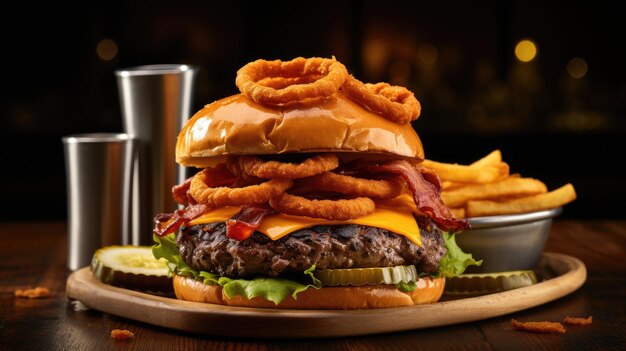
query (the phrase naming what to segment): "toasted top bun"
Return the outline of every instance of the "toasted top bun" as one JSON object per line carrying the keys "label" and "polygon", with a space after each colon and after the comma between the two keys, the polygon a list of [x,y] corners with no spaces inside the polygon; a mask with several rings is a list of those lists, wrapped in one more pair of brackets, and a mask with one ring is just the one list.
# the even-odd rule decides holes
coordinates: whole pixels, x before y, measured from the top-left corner
{"label": "toasted top bun", "polygon": [[414,291],[405,293],[397,289],[395,285],[356,286],[338,287],[324,287],[320,289],[310,288],[298,294],[296,299],[289,297],[277,305],[260,297],[250,299],[240,296],[227,297],[220,285],[207,285],[192,278],[175,275],[173,282],[174,291],[178,299],[197,302],[234,306],[284,309],[364,309],[398,307],[432,303],[437,302],[442,296],[445,285],[445,277],[436,278],[424,277],[418,280]]}
{"label": "toasted top bun", "polygon": [[291,105],[287,107],[270,107],[258,104],[241,94],[231,96],[208,105],[198,112],[188,121],[179,134],[176,149],[176,161],[183,166],[206,167],[222,161],[228,155],[302,153],[306,152],[367,153],[375,155],[418,159],[423,161],[424,155],[421,141],[410,124],[397,124],[371,112],[339,92],[332,97],[313,103]]}

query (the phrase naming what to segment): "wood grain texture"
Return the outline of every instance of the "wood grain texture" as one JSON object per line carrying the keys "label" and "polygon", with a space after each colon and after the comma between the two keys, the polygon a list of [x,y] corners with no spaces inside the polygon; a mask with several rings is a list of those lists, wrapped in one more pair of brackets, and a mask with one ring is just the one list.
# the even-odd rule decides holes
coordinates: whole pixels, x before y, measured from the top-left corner
{"label": "wood grain texture", "polygon": [[[587,281],[580,289],[565,297],[543,305],[504,316],[470,323],[419,330],[355,337],[274,341],[244,338],[204,336],[162,328],[89,309],[68,302],[65,296],[65,282],[69,274],[65,267],[65,225],[61,223],[0,223],[0,350],[206,350],[406,350],[423,349],[466,350],[550,350],[555,349],[580,350],[621,350],[626,344],[626,261],[623,256],[626,245],[626,221],[555,221],[545,251],[565,253],[581,259],[588,268]],[[585,327],[567,327],[567,333],[562,335],[534,334],[511,330],[511,317],[522,321],[541,320],[559,321],[566,316],[583,316],[594,315],[593,325]],[[50,288],[53,296],[43,300],[14,299],[14,290],[38,285]],[[111,329],[131,329],[136,337],[129,341],[113,341],[109,336]],[[255,325],[242,325],[241,328],[255,328]],[[368,324],[366,319],[357,323]]]}

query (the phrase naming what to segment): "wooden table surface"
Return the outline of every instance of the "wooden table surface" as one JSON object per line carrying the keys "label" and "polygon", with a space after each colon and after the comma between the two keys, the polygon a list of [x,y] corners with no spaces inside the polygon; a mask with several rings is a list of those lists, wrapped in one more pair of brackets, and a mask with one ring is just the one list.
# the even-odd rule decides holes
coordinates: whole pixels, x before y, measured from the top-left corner
{"label": "wooden table surface", "polygon": [[[224,338],[189,334],[157,327],[88,309],[78,303],[68,301],[65,296],[65,282],[70,272],[66,268],[66,227],[64,223],[0,223],[0,350],[217,350],[327,350],[413,350],[417,349],[476,350],[556,350],[626,350],[626,261],[624,255],[626,248],[626,221],[557,221],[553,226],[545,251],[564,253],[579,258],[586,264],[588,271],[587,281],[581,289],[563,298],[541,306],[509,315],[471,323],[429,329],[361,337],[309,340],[259,340]],[[559,321],[566,316],[586,316],[593,315],[593,325],[581,327],[568,326],[565,334],[536,334],[512,330],[510,326],[510,318],[526,321],[552,320]],[[14,290],[37,286],[50,287],[52,297],[46,299],[32,300],[14,298]],[[129,341],[115,341],[109,337],[111,329],[127,329],[135,332],[135,338]]]}

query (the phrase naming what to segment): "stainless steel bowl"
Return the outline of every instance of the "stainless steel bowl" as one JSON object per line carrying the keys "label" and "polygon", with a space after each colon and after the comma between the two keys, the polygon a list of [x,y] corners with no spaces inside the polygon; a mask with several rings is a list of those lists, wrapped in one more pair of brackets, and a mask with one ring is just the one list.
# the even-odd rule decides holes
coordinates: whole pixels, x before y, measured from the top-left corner
{"label": "stainless steel bowl", "polygon": [[498,272],[529,269],[535,266],[540,257],[550,232],[551,223],[553,218],[562,213],[562,207],[549,210],[520,214],[479,217],[469,219],[472,229],[462,232],[456,236],[458,245],[466,252],[472,253],[475,259],[483,259],[481,267],[470,266],[465,273],[479,273]]}

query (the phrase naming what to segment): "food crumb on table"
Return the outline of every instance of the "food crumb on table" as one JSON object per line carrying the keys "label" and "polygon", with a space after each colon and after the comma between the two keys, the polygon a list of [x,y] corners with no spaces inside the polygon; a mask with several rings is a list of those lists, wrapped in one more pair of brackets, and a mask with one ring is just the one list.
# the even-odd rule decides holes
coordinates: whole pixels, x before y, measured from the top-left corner
{"label": "food crumb on table", "polygon": [[111,338],[112,338],[116,340],[125,340],[130,339],[134,337],[134,333],[128,330],[122,329],[115,329],[111,331]]}
{"label": "food crumb on table", "polygon": [[550,322],[546,321],[536,322],[520,322],[514,319],[511,319],[511,325],[514,329],[531,332],[544,333],[557,333],[564,334],[566,330],[561,323],[557,322]]}
{"label": "food crumb on table", "polygon": [[41,287],[37,287],[35,288],[27,289],[21,290],[23,289],[17,289],[15,292],[15,297],[33,299],[41,298],[45,298],[49,296],[50,292],[48,288]]}
{"label": "food crumb on table", "polygon": [[586,317],[588,318],[578,317],[574,317],[566,316],[563,321],[565,324],[572,325],[577,325],[582,326],[591,325],[592,323],[592,316]]}

